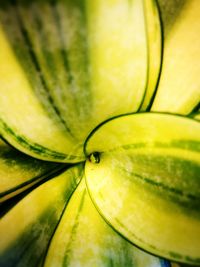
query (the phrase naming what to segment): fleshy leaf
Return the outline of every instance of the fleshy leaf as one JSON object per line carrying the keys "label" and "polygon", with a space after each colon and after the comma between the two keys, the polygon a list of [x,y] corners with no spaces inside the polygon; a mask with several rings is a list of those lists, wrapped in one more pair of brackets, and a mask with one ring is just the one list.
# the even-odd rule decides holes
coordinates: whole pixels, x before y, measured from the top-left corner
{"label": "fleshy leaf", "polygon": [[[62,80],[53,69],[56,68],[55,63],[50,60],[52,55],[57,58],[58,48],[60,54],[62,50],[61,41],[56,44],[49,44],[48,39],[43,42],[38,38],[45,30],[37,25],[37,12],[39,1],[31,4],[31,0],[27,6],[20,4],[12,4],[8,2],[1,5],[0,10],[1,25],[0,30],[0,63],[0,80],[1,84],[0,113],[0,132],[3,137],[16,148],[32,156],[43,159],[55,161],[65,161],[76,162],[85,159],[81,154],[82,150],[72,134],[61,116],[50,89],[46,83],[49,82],[51,86],[60,98],[64,98],[60,91],[60,84]],[[51,65],[48,67],[38,60],[43,56],[44,58],[47,53],[49,56],[47,63]],[[48,13],[43,12],[47,26],[51,23]],[[53,34],[47,30],[46,35],[50,36]],[[44,1],[44,4],[48,9],[49,3]],[[43,69],[48,71],[49,76],[47,77]],[[52,82],[56,77],[59,83]],[[26,23],[23,21],[24,15],[26,19]],[[31,39],[29,36],[31,30]],[[51,79],[47,78],[52,75]],[[58,70],[62,69],[62,65]]]}
{"label": "fleshy leaf", "polygon": [[142,105],[140,109],[141,110],[143,111],[150,107],[151,103],[157,87],[158,77],[160,72],[162,53],[162,32],[159,14],[155,0],[151,1],[147,0],[144,1],[145,11],[145,18],[147,35],[148,55],[148,78],[145,96],[143,100]]}
{"label": "fleshy leaf", "polygon": [[[2,62],[0,69],[1,96],[0,101],[0,133],[6,140],[18,149],[32,156],[52,161],[69,162],[79,162],[84,160],[83,144],[90,131],[102,121],[116,115],[138,110],[144,97],[149,73],[149,82],[154,84],[156,80],[159,61],[156,47],[161,47],[157,44],[159,32],[159,21],[157,9],[154,1],[146,2],[140,0],[128,1],[120,0],[96,1],[88,0],[28,1],[20,0],[18,1],[7,1],[1,4],[0,11],[0,62]],[[150,56],[150,66],[153,70],[148,70],[148,53],[153,50],[152,55],[156,54],[156,72],[154,76],[154,64]],[[154,45],[152,33],[155,33],[156,41]],[[145,100],[146,105],[149,100]],[[148,48],[148,39],[150,44]],[[146,23],[147,18],[148,28]]]}
{"label": "fleshy leaf", "polygon": [[192,0],[190,1],[185,1],[177,18],[166,35],[164,41],[164,46],[163,63],[160,80],[157,93],[152,107],[152,111],[164,111],[182,114],[189,114],[200,101],[200,77],[199,73],[200,65],[200,37],[199,33],[200,23],[200,18],[199,14],[200,2],[197,0]]}
{"label": "fleshy leaf", "polygon": [[88,7],[87,11],[88,15],[89,34],[91,73],[91,82],[93,102],[93,113],[95,121],[99,123],[109,117],[132,111],[137,111],[139,108],[144,95],[147,81],[148,61],[147,36],[146,37],[144,3],[139,0],[130,1],[124,0],[106,1],[96,0],[98,1],[88,0]]}
{"label": "fleshy leaf", "polygon": [[65,207],[71,195],[79,182],[81,177],[82,167],[81,165],[70,169],[57,177],[52,179],[40,186],[25,197],[2,218],[0,222],[0,266],[4,267],[19,266],[28,266],[33,267],[38,266],[39,263],[44,256],[51,238],[59,221]]}
{"label": "fleshy leaf", "polygon": [[199,155],[200,149],[200,123],[195,120],[176,115],[149,113],[141,113],[118,117],[103,124],[88,137],[85,149],[87,155],[93,154],[96,161],[90,156],[91,161],[87,161],[85,174],[87,179],[87,185],[92,198],[99,211],[112,226],[121,234],[140,247],[155,254],[177,261],[198,265],[200,261],[199,249],[200,245],[200,212],[199,208],[200,198],[200,159]]}
{"label": "fleshy leaf", "polygon": [[51,242],[45,262],[45,267],[63,266],[71,267],[75,267],[79,266],[84,267],[91,267],[96,266],[101,267],[106,267],[111,266],[115,267],[119,266],[152,267],[159,267],[164,266],[165,261],[144,252],[135,247],[116,233],[101,217],[95,208],[86,190],[84,179],[82,181],[70,200],[68,205]]}
{"label": "fleshy leaf", "polygon": [[66,169],[66,165],[62,164],[52,163],[38,160],[30,157],[16,150],[8,145],[4,142],[0,140],[0,199],[0,203],[12,197],[29,188],[35,184],[54,174],[65,167]]}

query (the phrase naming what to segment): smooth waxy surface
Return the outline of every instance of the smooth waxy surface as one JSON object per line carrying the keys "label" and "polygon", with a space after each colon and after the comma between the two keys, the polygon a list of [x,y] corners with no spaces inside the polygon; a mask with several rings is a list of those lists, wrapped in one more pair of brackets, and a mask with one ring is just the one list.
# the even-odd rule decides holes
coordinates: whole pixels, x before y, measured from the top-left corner
{"label": "smooth waxy surface", "polygon": [[164,50],[162,71],[157,93],[152,108],[153,111],[164,111],[182,114],[189,114],[195,106],[199,104],[200,98],[200,78],[199,74],[200,64],[200,37],[198,33],[200,26],[200,18],[199,14],[200,2],[197,0],[192,0],[190,1],[186,1],[182,6],[180,13],[174,23],[164,40]]}
{"label": "smooth waxy surface", "polygon": [[22,266],[36,266],[45,255],[47,247],[69,198],[80,180],[81,176],[81,166],[76,166],[78,167],[71,168],[67,171],[59,176],[45,183],[33,191],[23,199],[2,218],[0,222],[0,234],[1,238],[0,243],[0,266],[15,266],[19,263]]}
{"label": "smooth waxy surface", "polygon": [[161,58],[162,50],[162,31],[160,21],[159,12],[157,8],[156,1],[151,1],[145,0],[144,3],[145,9],[145,13],[146,31],[147,35],[148,57],[148,69],[147,80],[146,91],[140,110],[145,110],[150,107],[152,100],[156,90],[158,79],[159,74],[161,70],[161,62],[162,56]]}
{"label": "smooth waxy surface", "polygon": [[109,223],[119,232],[134,243],[147,250],[170,259],[199,264],[199,243],[200,215],[199,211],[200,191],[200,161],[199,157],[200,145],[200,126],[197,121],[179,116],[162,114],[147,114],[143,113],[124,116],[108,121],[91,134],[86,144],[86,150],[88,154],[96,151],[100,152],[99,157],[99,163],[87,162],[85,171],[90,194],[97,208]]}
{"label": "smooth waxy surface", "polygon": [[72,196],[53,238],[49,249],[45,263],[45,267],[64,266],[74,267],[79,266],[88,267],[99,266],[97,267],[122,266],[153,267],[165,266],[165,261],[150,255],[133,246],[127,241],[117,234],[101,217],[95,208],[86,190],[85,181],[83,180]]}
{"label": "smooth waxy surface", "polygon": [[[94,127],[106,119],[127,112],[150,109],[157,89],[157,81],[160,71],[160,84],[153,109],[186,114],[197,109],[196,105],[199,101],[198,78],[199,17],[197,13],[199,5],[198,0],[158,0],[159,12],[155,1],[139,0],[128,1],[116,0],[103,1],[81,0],[29,1],[23,0],[11,1],[7,0],[0,3],[0,135],[18,149],[36,158],[51,161],[76,162],[85,160],[86,156],[90,156],[86,166],[88,188],[96,206],[110,224],[128,239],[151,252],[168,257],[175,260],[193,264],[199,263],[199,189],[199,127],[195,121],[163,115],[159,117],[148,117],[138,114],[142,119],[135,119],[133,128],[131,120],[122,120],[117,124],[107,128],[101,127],[91,134],[86,143],[84,156],[82,147],[86,137]],[[169,263],[161,261],[136,250],[112,230],[98,215],[89,199],[84,187],[78,188],[67,206],[68,200],[80,179],[74,179],[74,170],[66,174],[44,184],[21,201],[13,208],[7,213],[0,224],[1,243],[0,266],[33,266],[42,267],[44,263],[48,266],[53,264],[75,266],[79,263],[83,266],[156,266],[169,266]],[[17,189],[12,195],[25,189],[23,183],[40,172],[40,164],[31,158],[21,163],[19,153],[13,159],[9,152],[9,162],[17,173],[10,171],[5,157],[4,148],[0,145],[3,156],[0,161],[3,172],[7,180],[1,179],[3,190]],[[161,49],[161,30],[164,37],[164,50]],[[161,52],[164,52],[163,70],[159,67],[162,57]],[[28,165],[30,169],[30,178],[25,170]],[[35,162],[35,171],[31,162]],[[16,180],[11,179],[16,174]],[[161,24],[158,12],[161,16]]]}
{"label": "smooth waxy surface", "polygon": [[0,202],[4,201],[9,198],[15,195],[28,188],[34,184],[51,175],[65,166],[54,163],[51,163],[42,161],[32,158],[31,158],[26,155],[21,153],[8,145],[4,142],[0,140]]}
{"label": "smooth waxy surface", "polygon": [[[93,89],[95,98],[94,101],[94,116],[99,118],[99,123],[106,118],[104,114],[106,110],[108,115],[107,118],[111,116],[132,111],[137,111],[144,96],[147,82],[148,62],[148,51],[145,20],[144,2],[136,0],[131,2],[122,0],[112,1],[94,1],[90,0],[88,6],[89,38],[89,42],[91,46],[91,85]],[[148,12],[154,17],[151,10]],[[153,23],[150,26],[155,27]],[[113,99],[121,100],[119,102]]]}
{"label": "smooth waxy surface", "polygon": [[[1,95],[0,102],[0,131],[2,136],[18,149],[35,157],[52,161],[75,162],[83,161],[85,158],[82,150],[84,141],[91,130],[102,121],[112,116],[138,110],[144,99],[146,88],[149,96],[145,99],[145,106],[149,104],[153,91],[153,86],[156,82],[160,66],[161,34],[159,24],[159,16],[154,1],[148,2],[137,0],[131,2],[122,0],[110,1],[68,1],[45,1],[22,1],[4,3],[0,9],[0,59],[3,63],[0,68]],[[148,56],[153,54],[154,61]]]}

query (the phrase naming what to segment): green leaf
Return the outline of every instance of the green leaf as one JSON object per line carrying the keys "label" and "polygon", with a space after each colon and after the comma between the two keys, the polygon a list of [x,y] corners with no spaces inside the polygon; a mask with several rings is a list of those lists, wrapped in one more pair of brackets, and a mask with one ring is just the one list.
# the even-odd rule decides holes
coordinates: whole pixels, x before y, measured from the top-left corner
{"label": "green leaf", "polygon": [[91,85],[94,99],[93,102],[93,116],[96,123],[99,123],[109,117],[123,113],[138,110],[145,93],[147,80],[148,62],[147,35],[146,37],[144,4],[141,0],[128,1],[120,0],[112,1],[88,0],[88,27],[90,50],[91,74]]}
{"label": "green leaf", "polygon": [[[48,1],[36,1],[32,3],[11,4],[8,2],[0,8],[1,19],[0,38],[0,62],[3,62],[0,68],[1,96],[0,105],[0,131],[3,137],[18,149],[32,156],[43,159],[54,161],[64,161],[75,162],[85,160],[82,151],[82,147],[72,134],[61,113],[64,103],[67,108],[70,108],[69,103],[65,101],[68,85],[67,81],[64,90],[62,86],[67,78],[68,72],[64,67],[64,60],[62,56],[63,45],[60,39],[58,29],[55,33],[56,24],[56,20],[52,10],[50,14],[51,6]],[[58,99],[61,99],[62,105],[58,109]],[[42,11],[45,16],[40,16]],[[71,117],[70,112],[67,117]]]}
{"label": "green leaf", "polygon": [[193,264],[200,264],[199,246],[200,222],[200,213],[199,209],[200,197],[200,160],[199,156],[200,148],[200,124],[195,120],[174,115],[150,113],[140,113],[118,117],[103,124],[94,131],[87,140],[85,150],[88,155],[95,152],[94,156],[99,157],[98,163],[87,161],[85,173],[87,180],[87,185],[92,198],[99,211],[112,226],[121,234],[140,247],[155,254],[177,261]]}
{"label": "green leaf", "polygon": [[66,165],[41,161],[30,157],[16,150],[0,140],[0,178],[1,176],[0,183],[0,203],[18,194],[34,185],[48,177],[52,176],[54,174],[65,167],[66,169]]}
{"label": "green leaf", "polygon": [[190,1],[186,1],[182,7],[177,19],[174,22],[164,40],[164,46],[163,63],[160,80],[157,93],[152,107],[152,111],[164,111],[182,114],[189,114],[200,101],[200,78],[199,74],[200,64],[200,35],[199,37],[200,19],[199,13],[200,3],[198,0],[192,0]]}
{"label": "green leaf", "polygon": [[45,267],[64,266],[72,267],[78,266],[87,267],[100,266],[107,267],[111,266],[115,267],[120,266],[151,267],[157,267],[162,266],[163,261],[160,259],[144,252],[135,247],[116,233],[101,217],[95,208],[86,190],[84,179],[82,181],[70,200],[51,242],[45,262]]}
{"label": "green leaf", "polygon": [[70,169],[64,173],[40,186],[24,198],[3,217],[0,222],[0,234],[1,238],[0,243],[0,265],[8,267],[15,266],[37,266],[41,260],[45,255],[48,245],[55,230],[65,207],[71,195],[79,182],[81,177],[82,167],[81,165]]}
{"label": "green leaf", "polygon": [[[145,100],[145,108],[151,98],[158,74],[160,59],[160,29],[157,8],[154,1],[146,2],[138,0],[130,1],[126,0],[104,1],[79,0],[73,1],[25,1],[21,0],[3,3],[0,8],[0,60],[1,64],[0,71],[1,94],[0,103],[0,133],[6,140],[18,149],[34,157],[50,161],[69,162],[79,162],[84,160],[83,144],[90,131],[103,120],[116,115],[138,110],[144,98],[149,75],[149,83]],[[148,71],[149,63],[151,70]]]}
{"label": "green leaf", "polygon": [[162,50],[162,32],[159,14],[159,12],[157,8],[156,1],[154,0],[152,1],[146,0],[144,2],[145,10],[145,14],[146,30],[147,34],[148,56],[148,81],[147,83],[145,96],[143,100],[142,105],[140,109],[141,110],[143,111],[150,107],[153,97],[155,93],[161,66]]}

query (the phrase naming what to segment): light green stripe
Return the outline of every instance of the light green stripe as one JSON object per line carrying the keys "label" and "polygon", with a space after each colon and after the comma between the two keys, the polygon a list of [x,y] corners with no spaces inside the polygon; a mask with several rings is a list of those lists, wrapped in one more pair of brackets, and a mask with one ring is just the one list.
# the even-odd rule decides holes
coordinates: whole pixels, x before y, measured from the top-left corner
{"label": "light green stripe", "polygon": [[[0,244],[0,266],[36,266],[37,262],[44,256],[50,240],[65,207],[72,193],[80,180],[80,165],[74,168],[71,168],[66,172],[55,178],[45,183],[33,191],[23,199],[2,218],[0,224],[1,239]],[[13,230],[13,220],[15,220],[16,225]]]}
{"label": "light green stripe", "polygon": [[2,133],[2,136],[7,135],[12,138],[23,147],[27,149],[36,153],[41,156],[47,156],[52,158],[55,160],[65,160],[63,159],[74,160],[83,161],[84,159],[84,158],[73,155],[68,155],[64,154],[51,150],[36,143],[33,143],[25,138],[27,137],[17,135],[6,123],[1,120],[0,121],[0,128],[3,129]]}
{"label": "light green stripe", "polygon": [[18,58],[20,63],[24,69],[27,77],[35,93],[49,115],[63,130],[62,120],[59,115],[57,108],[55,107],[52,99],[49,94],[47,86],[39,65],[29,38],[22,23],[21,18],[18,13],[18,7],[13,5],[7,2],[6,6],[0,9],[2,25],[12,46],[13,50]]}
{"label": "light green stripe", "polygon": [[56,266],[69,267],[75,266],[88,267],[100,266],[107,267],[118,267],[125,266],[129,267],[133,266],[138,267],[147,267],[152,266],[157,267],[161,267],[160,259],[143,252],[133,246],[127,241],[120,236],[101,218],[90,199],[85,187],[84,181],[82,181],[78,188],[77,188],[69,202],[61,221],[53,238],[47,256],[45,263],[45,267],[52,267]]}

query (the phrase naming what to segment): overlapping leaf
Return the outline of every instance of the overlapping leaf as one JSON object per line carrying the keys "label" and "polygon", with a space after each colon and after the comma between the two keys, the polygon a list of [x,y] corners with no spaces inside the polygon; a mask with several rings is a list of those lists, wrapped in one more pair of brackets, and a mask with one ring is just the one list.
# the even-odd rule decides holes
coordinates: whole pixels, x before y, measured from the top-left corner
{"label": "overlapping leaf", "polygon": [[[173,22],[173,25],[170,30],[165,36],[164,41],[164,50],[162,71],[157,93],[152,108],[153,111],[164,111],[182,114],[188,114],[192,111],[194,107],[198,105],[200,101],[200,78],[199,74],[200,64],[200,38],[197,33],[200,27],[200,19],[199,14],[200,2],[197,0],[192,0],[190,1],[182,1],[182,6],[178,19]],[[171,14],[174,8],[172,7]]]}
{"label": "overlapping leaf", "polygon": [[[83,161],[88,157],[86,168],[87,184],[94,203],[104,217],[119,233],[146,250],[171,259],[188,263],[199,264],[199,187],[199,151],[200,139],[197,106],[200,100],[199,87],[199,30],[198,0],[158,0],[159,10],[155,0],[134,1],[114,0],[103,1],[81,0],[28,1],[22,0],[2,1],[0,8],[0,134],[17,149],[39,159],[57,162],[66,162],[73,163]],[[83,182],[70,199],[72,193],[80,180],[82,167],[77,166],[45,183],[26,196],[3,217],[0,223],[1,240],[0,245],[0,264],[4,266],[81,266],[168,266],[168,263],[138,250],[106,224],[95,209],[88,195]],[[5,195],[4,200],[20,192],[45,177],[63,166],[34,159],[9,148],[3,142],[0,146],[1,160],[1,191]],[[91,133],[95,127],[106,119],[129,112],[150,109],[152,104],[152,110],[187,114],[196,111],[189,115],[197,120],[163,114],[134,114],[111,120],[99,126]],[[82,146],[90,132],[90,135],[85,144],[85,155]],[[165,46],[162,48],[161,29]],[[163,49],[163,69],[161,69],[162,54]]]}
{"label": "overlapping leaf", "polygon": [[141,113],[118,117],[105,123],[95,130],[88,139],[85,148],[87,154],[94,153],[93,162],[88,161],[86,165],[86,171],[87,184],[93,201],[106,220],[121,234],[139,246],[153,253],[175,260],[196,264],[200,264],[199,255],[200,215],[199,211],[200,195],[200,156],[200,123],[194,120],[174,115],[147,113]]}
{"label": "overlapping leaf", "polygon": [[77,166],[68,170],[68,171],[45,183],[33,191],[8,212],[0,221],[0,233],[1,237],[0,244],[0,266],[38,266],[39,263],[44,257],[49,243],[57,225],[70,197],[80,180],[81,176],[81,166]]}
{"label": "overlapping leaf", "polygon": [[[32,156],[53,161],[75,162],[84,160],[82,148],[85,139],[91,130],[102,121],[112,116],[133,111],[137,111],[142,103],[149,78],[148,93],[148,99],[144,98],[146,107],[152,94],[153,88],[157,80],[160,64],[161,37],[158,14],[154,1],[144,1],[136,0],[131,2],[122,0],[110,1],[69,1],[26,1],[20,0],[3,3],[0,10],[1,23],[0,34],[0,59],[2,63],[0,70],[1,94],[0,103],[1,135],[20,150]],[[151,49],[154,54],[149,54]]]}
{"label": "overlapping leaf", "polygon": [[62,164],[52,163],[38,160],[33,158],[28,157],[28,156],[21,153],[8,145],[4,142],[0,140],[0,178],[1,176],[0,183],[0,203],[12,197],[39,182],[49,177],[57,172],[67,167]]}
{"label": "overlapping leaf", "polygon": [[83,180],[72,197],[69,204],[66,209],[61,221],[56,231],[50,246],[45,263],[44,267],[65,266],[80,266],[87,267],[100,266],[104,267],[112,265],[113,266],[129,266],[148,267],[152,266],[157,267],[167,264],[167,262],[146,253],[133,246],[127,241],[120,236],[109,226],[105,222],[98,213],[90,199],[85,187],[85,181]]}

